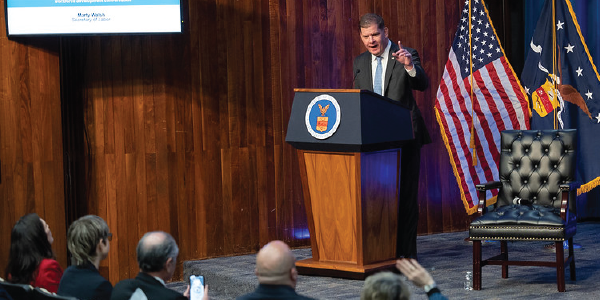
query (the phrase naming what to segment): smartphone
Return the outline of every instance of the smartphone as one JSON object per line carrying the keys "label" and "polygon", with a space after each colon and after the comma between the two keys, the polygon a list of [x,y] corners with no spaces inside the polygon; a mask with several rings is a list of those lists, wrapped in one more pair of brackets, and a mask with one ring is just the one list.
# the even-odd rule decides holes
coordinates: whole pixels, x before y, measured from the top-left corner
{"label": "smartphone", "polygon": [[203,298],[204,294],[204,277],[200,275],[196,276],[197,275],[191,275],[190,278],[190,300],[200,300]]}

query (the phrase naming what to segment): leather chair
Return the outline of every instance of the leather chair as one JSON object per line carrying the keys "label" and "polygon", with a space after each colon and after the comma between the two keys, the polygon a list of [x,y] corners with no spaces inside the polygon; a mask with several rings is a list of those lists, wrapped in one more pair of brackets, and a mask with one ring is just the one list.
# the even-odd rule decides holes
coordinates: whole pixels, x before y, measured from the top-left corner
{"label": "leather chair", "polygon": [[32,290],[33,292],[33,287],[30,285],[26,284],[22,284],[10,283],[6,281],[2,280],[0,280],[0,286],[14,299],[24,300],[33,299]]}
{"label": "leather chair", "polygon": [[34,288],[33,293],[33,300],[77,300],[77,298],[57,295],[49,292],[44,289],[36,288]]}
{"label": "leather chair", "polygon": [[[501,140],[499,166],[499,181],[476,185],[479,197],[478,216],[470,225],[469,237],[473,244],[473,289],[481,290],[482,267],[486,265],[502,265],[502,278],[508,278],[508,265],[554,267],[557,271],[557,284],[559,292],[565,292],[565,265],[569,265],[571,280],[576,280],[573,246],[573,237],[576,233],[576,189],[580,186],[575,180],[576,154],[576,130],[509,130],[501,133]],[[556,252],[555,261],[514,261],[508,259],[507,241],[553,241]],[[481,240],[500,241],[500,254],[482,261]],[[498,188],[497,200],[493,207],[486,207],[486,191]],[[563,244],[564,240],[568,241],[568,256],[565,260]]]}

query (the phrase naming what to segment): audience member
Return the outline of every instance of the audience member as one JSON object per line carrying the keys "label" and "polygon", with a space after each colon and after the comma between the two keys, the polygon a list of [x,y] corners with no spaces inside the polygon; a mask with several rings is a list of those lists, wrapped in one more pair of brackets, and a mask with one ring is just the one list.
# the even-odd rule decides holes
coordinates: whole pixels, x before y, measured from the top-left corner
{"label": "audience member", "polygon": [[[11,296],[8,293],[1,285],[0,287],[0,300],[13,300]],[[1,281],[2,281],[1,277],[0,280]]]}
{"label": "audience member", "polygon": [[60,283],[58,290],[58,295],[74,297],[83,300],[109,300],[113,288],[110,282],[100,275],[99,270],[100,262],[108,256],[112,234],[109,231],[108,225],[100,216],[88,215],[80,218],[74,222],[69,228],[67,234],[67,245],[72,257],[72,266],[66,269]]}
{"label": "audience member", "polygon": [[[178,246],[173,238],[170,234],[160,231],[146,233],[139,242],[137,248],[137,258],[140,270],[136,278],[124,280],[116,284],[113,290],[111,300],[128,300],[135,294],[134,299],[141,295],[143,299],[154,300],[186,300],[189,295],[189,286],[183,295],[173,290],[166,287],[165,282],[171,279],[175,270],[177,257],[179,252]],[[206,288],[204,299],[208,299],[208,292]]]}
{"label": "audience member", "polygon": [[408,300],[410,297],[410,292],[407,287],[402,281],[400,275],[387,271],[374,274],[368,277],[365,281],[363,289],[361,293],[361,300]]}
{"label": "audience member", "polygon": [[[406,300],[410,299],[410,292],[407,286],[404,284],[401,276],[390,272],[380,272],[368,277],[365,282],[361,295],[361,300]],[[396,267],[414,284],[418,287],[424,289],[430,300],[448,300],[441,293],[431,275],[414,259],[401,259],[396,261]]]}
{"label": "audience member", "polygon": [[29,284],[35,287],[43,288],[51,292],[57,292],[60,280],[63,274],[62,268],[55,259],[51,246],[53,239],[50,229],[46,222],[35,213],[31,213],[20,218],[14,226],[11,233],[11,241],[8,264],[5,271],[5,275],[8,282],[24,284]]}
{"label": "audience member", "polygon": [[396,267],[414,284],[418,287],[424,289],[430,299],[439,300],[447,299],[441,292],[437,287],[435,282],[432,277],[416,260],[412,259],[399,259],[396,263]]}
{"label": "audience member", "polygon": [[289,247],[283,241],[271,241],[261,249],[257,255],[255,272],[258,278],[259,285],[255,291],[237,298],[239,300],[266,299],[312,299],[295,293],[295,289],[298,277],[298,273],[295,267],[295,259]]}

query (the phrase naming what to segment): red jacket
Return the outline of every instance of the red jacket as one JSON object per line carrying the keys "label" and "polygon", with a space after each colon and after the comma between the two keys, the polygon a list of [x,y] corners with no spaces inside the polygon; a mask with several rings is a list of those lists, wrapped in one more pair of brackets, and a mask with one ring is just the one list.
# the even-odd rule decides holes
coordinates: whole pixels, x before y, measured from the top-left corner
{"label": "red jacket", "polygon": [[37,287],[43,288],[49,291],[49,292],[56,293],[58,289],[60,280],[63,274],[63,271],[59,264],[56,260],[50,259],[43,259],[40,264],[36,275],[34,281],[30,283],[32,286]]}

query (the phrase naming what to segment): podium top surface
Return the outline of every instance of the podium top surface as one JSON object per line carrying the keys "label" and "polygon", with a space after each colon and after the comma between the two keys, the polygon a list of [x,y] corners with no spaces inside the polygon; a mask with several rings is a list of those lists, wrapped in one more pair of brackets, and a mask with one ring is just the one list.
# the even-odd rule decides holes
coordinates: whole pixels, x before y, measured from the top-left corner
{"label": "podium top surface", "polygon": [[362,152],[377,151],[398,148],[414,138],[413,134],[411,112],[397,102],[369,91],[356,89],[294,89],[295,95],[285,140],[297,149],[339,152]]}
{"label": "podium top surface", "polygon": [[316,89],[300,88],[296,88],[295,87],[294,92],[306,92],[327,93],[357,93],[364,92],[373,93],[369,91],[368,90],[354,89]]}

